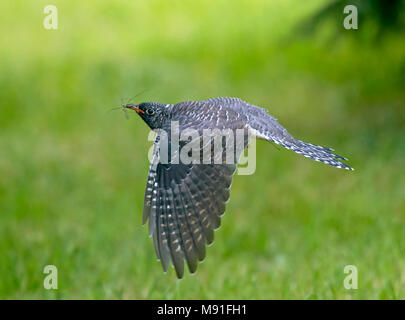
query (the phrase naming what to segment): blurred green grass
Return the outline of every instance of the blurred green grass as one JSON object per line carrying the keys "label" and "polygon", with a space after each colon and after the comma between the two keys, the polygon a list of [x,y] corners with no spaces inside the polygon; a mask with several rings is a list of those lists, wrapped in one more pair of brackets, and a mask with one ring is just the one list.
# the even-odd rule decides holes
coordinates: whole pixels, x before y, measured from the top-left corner
{"label": "blurred green grass", "polygon": [[[404,218],[405,206],[405,123],[404,95],[405,45],[402,32],[390,32],[379,44],[368,40],[366,31],[341,31],[342,36],[330,44],[328,23],[304,38],[296,34],[296,26],[321,7],[323,1],[216,1],[214,5],[201,1],[52,1],[59,9],[59,30],[47,32],[42,25],[44,1],[6,1],[0,3],[0,235],[0,298],[25,298],[246,299],[318,299],[405,298]],[[267,143],[257,142],[257,170],[253,176],[236,176],[222,226],[197,273],[177,281],[172,270],[165,276],[155,257],[152,242],[141,222],[141,210],[148,166],[146,154],[151,143],[147,141],[148,129],[135,115],[128,122],[121,113],[107,111],[144,89],[149,90],[135,99],[170,103],[219,96],[236,96],[269,109],[292,134],[302,140],[335,148],[337,153],[348,157],[356,171],[350,173],[307,160],[285,150],[278,151]],[[48,291],[43,288],[43,267],[48,264],[57,265],[59,272],[59,290]],[[359,289],[350,291],[343,288],[343,268],[351,263],[359,269]]]}

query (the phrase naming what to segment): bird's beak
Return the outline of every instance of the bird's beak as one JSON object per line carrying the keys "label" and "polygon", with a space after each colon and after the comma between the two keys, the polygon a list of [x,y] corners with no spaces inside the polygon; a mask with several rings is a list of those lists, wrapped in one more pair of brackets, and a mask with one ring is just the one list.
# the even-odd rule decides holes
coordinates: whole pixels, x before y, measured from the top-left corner
{"label": "bird's beak", "polygon": [[126,107],[124,108],[128,108],[133,110],[137,112],[137,113],[141,113],[144,114],[144,111],[139,108],[138,106],[132,104],[128,104],[124,106]]}

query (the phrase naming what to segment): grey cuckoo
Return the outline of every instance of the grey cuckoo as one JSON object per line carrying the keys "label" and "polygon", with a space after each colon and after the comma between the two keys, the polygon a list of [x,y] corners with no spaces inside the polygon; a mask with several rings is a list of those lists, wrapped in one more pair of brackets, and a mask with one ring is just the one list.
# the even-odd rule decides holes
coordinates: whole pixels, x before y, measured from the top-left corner
{"label": "grey cuckoo", "polygon": [[[172,161],[174,155],[170,147],[171,138],[167,138],[169,149],[166,161],[161,160],[161,135],[158,134],[155,141],[154,152],[148,175],[143,208],[143,224],[149,219],[149,233],[153,240],[156,254],[166,272],[170,262],[174,267],[178,278],[183,278],[185,260],[191,273],[195,273],[199,261],[204,260],[206,253],[206,246],[213,242],[214,232],[220,225],[221,217],[225,211],[225,205],[228,200],[232,177],[236,169],[237,163],[217,162],[203,163],[194,161],[190,163]],[[251,136],[273,142],[308,158],[339,168],[354,170],[340,161],[348,160],[331,152],[334,150],[297,140],[264,109],[245,102],[237,98],[224,98],[220,97],[202,101],[188,101],[175,104],[164,104],[152,102],[124,105],[124,108],[134,109],[152,130],[170,132],[172,123],[176,122],[180,133],[187,129],[193,129],[200,134],[206,129],[229,129],[233,132],[238,129],[245,130]],[[247,146],[248,140],[245,133],[242,150]],[[241,152],[234,152],[237,160]],[[184,141],[179,143],[179,148],[185,145]]]}

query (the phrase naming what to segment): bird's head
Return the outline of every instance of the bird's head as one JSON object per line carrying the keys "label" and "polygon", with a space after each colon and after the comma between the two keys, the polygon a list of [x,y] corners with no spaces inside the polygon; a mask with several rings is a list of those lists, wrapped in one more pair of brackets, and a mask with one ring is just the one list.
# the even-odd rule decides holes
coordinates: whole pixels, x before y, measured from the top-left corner
{"label": "bird's head", "polygon": [[139,104],[127,104],[123,107],[136,111],[140,116],[152,130],[161,128],[166,120],[169,114],[168,112],[167,105],[159,103],[151,102],[146,102]]}

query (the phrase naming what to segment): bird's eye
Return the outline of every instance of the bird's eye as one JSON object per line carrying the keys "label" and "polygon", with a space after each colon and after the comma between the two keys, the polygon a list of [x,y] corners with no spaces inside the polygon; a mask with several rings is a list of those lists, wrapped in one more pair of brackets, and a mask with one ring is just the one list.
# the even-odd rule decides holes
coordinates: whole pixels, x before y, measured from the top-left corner
{"label": "bird's eye", "polygon": [[145,111],[147,115],[154,115],[155,113],[156,112],[152,109],[146,109],[146,111]]}

